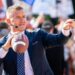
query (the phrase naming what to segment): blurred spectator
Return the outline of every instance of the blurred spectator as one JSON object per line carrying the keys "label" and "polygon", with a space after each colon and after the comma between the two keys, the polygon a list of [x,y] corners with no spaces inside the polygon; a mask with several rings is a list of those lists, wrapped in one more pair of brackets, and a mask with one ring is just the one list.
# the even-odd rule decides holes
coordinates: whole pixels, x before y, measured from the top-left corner
{"label": "blurred spectator", "polygon": [[2,75],[3,68],[3,64],[1,64],[0,67],[0,75]]}
{"label": "blurred spectator", "polygon": [[57,25],[56,23],[55,28],[59,31],[57,32],[61,32],[63,25],[63,24],[66,19],[67,18],[59,17],[58,20]]}
{"label": "blurred spectator", "polygon": [[75,28],[73,29],[72,30],[72,34],[73,34],[71,38],[68,42],[67,45],[69,52],[70,58],[68,62],[69,62],[69,74],[71,75],[75,75]]}
{"label": "blurred spectator", "polygon": [[[7,6],[8,7],[12,5],[13,5],[13,0],[6,0]],[[15,1],[16,1],[17,0],[15,0]]]}
{"label": "blurred spectator", "polygon": [[[69,70],[69,61],[70,57],[69,50],[70,52],[69,48],[71,46],[68,47],[65,43],[64,48],[64,75],[70,75]],[[67,41],[67,43],[68,43],[68,42]]]}
{"label": "blurred spectator", "polygon": [[52,32],[53,34],[54,27],[52,23],[53,22],[47,21],[45,21],[42,25],[41,29],[42,27],[44,29],[48,32]]}
{"label": "blurred spectator", "polygon": [[32,27],[36,29],[37,28],[41,28],[41,27],[45,20],[45,15],[43,14],[39,14],[39,16],[37,18],[33,17],[30,22],[30,23],[32,26]]}
{"label": "blurred spectator", "polygon": [[8,25],[4,22],[1,22],[0,25],[0,38],[8,34],[10,29],[9,29]]}
{"label": "blurred spectator", "polygon": [[[68,64],[69,56],[69,51],[67,46],[65,45],[63,45],[61,49],[63,48],[62,52],[63,60],[62,64],[63,72],[65,75],[69,75],[69,62]],[[58,23],[55,27],[58,31],[59,34],[62,30],[63,24],[65,20],[66,22],[67,16],[66,18],[60,17],[58,19]]]}
{"label": "blurred spectator", "polygon": [[2,9],[0,9],[0,22],[4,21],[6,16],[5,13],[6,12]]}
{"label": "blurred spectator", "polygon": [[[0,38],[1,38],[6,35],[7,35],[9,31],[9,27],[8,26],[5,22],[1,22],[0,25]],[[3,66],[3,64],[1,64],[0,71],[0,75],[4,75]]]}

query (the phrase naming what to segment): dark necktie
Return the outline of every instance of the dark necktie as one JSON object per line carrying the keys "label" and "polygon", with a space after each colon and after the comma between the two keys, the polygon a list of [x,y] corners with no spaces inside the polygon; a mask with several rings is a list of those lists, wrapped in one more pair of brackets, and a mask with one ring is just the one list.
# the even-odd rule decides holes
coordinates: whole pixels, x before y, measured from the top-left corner
{"label": "dark necktie", "polygon": [[24,53],[20,54],[19,52],[17,55],[17,75],[25,75],[25,70],[24,57]]}

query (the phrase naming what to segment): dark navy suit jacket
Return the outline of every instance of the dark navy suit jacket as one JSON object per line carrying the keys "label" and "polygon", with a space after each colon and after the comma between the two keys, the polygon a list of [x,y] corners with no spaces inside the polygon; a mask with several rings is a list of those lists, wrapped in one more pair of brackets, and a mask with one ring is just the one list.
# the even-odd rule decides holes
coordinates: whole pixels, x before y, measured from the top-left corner
{"label": "dark navy suit jacket", "polygon": [[[45,48],[51,46],[49,47],[56,46],[57,46],[61,44],[64,44],[69,37],[65,37],[62,33],[57,35],[48,34],[48,33],[40,29],[38,30],[33,32],[29,32],[25,31],[25,34],[28,36],[29,40],[29,46],[28,51],[31,63],[34,73],[34,75],[53,75],[53,73],[51,69],[50,68],[45,55]],[[0,59],[0,63],[3,63],[4,65],[4,69],[7,75],[17,75],[17,65],[16,61],[17,55],[16,54],[12,49],[11,47],[9,50],[9,51],[6,56],[2,59]],[[8,37],[9,36],[5,36],[4,38],[0,40],[0,47],[5,43]]]}

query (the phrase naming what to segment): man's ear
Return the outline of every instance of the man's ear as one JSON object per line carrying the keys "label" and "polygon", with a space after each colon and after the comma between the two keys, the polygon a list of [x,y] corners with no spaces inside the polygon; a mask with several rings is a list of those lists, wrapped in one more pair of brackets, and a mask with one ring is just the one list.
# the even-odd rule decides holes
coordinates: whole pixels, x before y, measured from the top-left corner
{"label": "man's ear", "polygon": [[11,24],[10,19],[5,19],[5,21],[9,26]]}

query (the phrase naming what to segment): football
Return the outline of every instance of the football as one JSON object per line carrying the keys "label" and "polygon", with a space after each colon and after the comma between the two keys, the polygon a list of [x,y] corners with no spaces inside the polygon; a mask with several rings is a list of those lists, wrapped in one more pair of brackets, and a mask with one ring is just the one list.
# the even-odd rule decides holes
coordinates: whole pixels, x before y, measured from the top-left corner
{"label": "football", "polygon": [[29,41],[26,35],[22,34],[24,35],[22,35],[18,34],[20,35],[16,35],[12,38],[11,45],[13,50],[18,53],[23,53],[27,50],[29,45]]}

